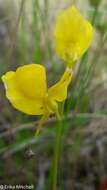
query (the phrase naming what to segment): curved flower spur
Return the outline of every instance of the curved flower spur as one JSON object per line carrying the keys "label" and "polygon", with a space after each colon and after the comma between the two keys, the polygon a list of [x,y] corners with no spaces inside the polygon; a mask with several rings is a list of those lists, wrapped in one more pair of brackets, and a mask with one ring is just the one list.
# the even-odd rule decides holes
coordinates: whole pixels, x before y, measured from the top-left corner
{"label": "curved flower spur", "polygon": [[14,107],[19,110],[27,114],[34,115],[42,115],[36,132],[36,136],[39,133],[40,129],[43,124],[51,114],[56,114],[57,118],[59,118],[58,106],[58,102],[62,102],[66,99],[67,95],[67,89],[71,81],[72,77],[72,68],[77,60],[82,56],[89,47],[92,41],[93,33],[93,29],[90,23],[82,17],[82,16],[75,6],[71,6],[60,14],[57,18],[54,30],[55,42],[56,51],[59,57],[65,61],[67,67],[64,73],[59,81],[54,85],[48,89],[47,88],[45,67],[41,65],[37,64],[31,64],[22,66],[17,69],[16,72],[12,71],[8,72],[4,75],[3,75],[2,79],[6,88],[6,95],[9,100]]}
{"label": "curved flower spur", "polygon": [[17,72],[11,71],[7,72],[6,74],[2,76],[2,79],[4,83],[6,91],[6,96],[13,106],[15,108],[18,110],[30,115],[42,115],[41,119],[40,119],[38,127],[36,132],[36,136],[39,133],[40,129],[43,124],[51,114],[56,114],[58,118],[59,117],[58,106],[58,102],[61,102],[65,100],[67,96],[67,89],[69,84],[70,84],[72,76],[72,70],[70,69],[66,69],[63,75],[59,81],[54,85],[48,89],[47,88],[45,67],[39,64],[30,64],[19,67],[16,71]]}

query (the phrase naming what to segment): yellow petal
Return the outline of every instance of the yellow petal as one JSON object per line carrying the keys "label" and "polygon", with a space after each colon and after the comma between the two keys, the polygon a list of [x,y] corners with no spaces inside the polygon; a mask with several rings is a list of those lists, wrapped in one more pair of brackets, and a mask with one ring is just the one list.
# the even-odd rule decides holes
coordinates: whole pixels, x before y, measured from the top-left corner
{"label": "yellow petal", "polygon": [[75,6],[72,6],[65,10],[57,17],[55,26],[54,31],[55,41],[55,45],[56,51],[59,57],[67,62],[72,62],[70,63],[77,61],[89,47],[92,41],[93,33],[93,29],[90,23],[86,20],[83,17]]}
{"label": "yellow petal", "polygon": [[7,74],[3,75],[2,79],[5,85],[6,89],[6,95],[9,100],[15,108],[25,113],[33,115],[40,115],[44,113],[43,97],[44,98],[46,94],[46,75],[44,67],[40,65],[36,64],[30,64],[18,68],[16,71],[16,72],[11,71],[6,73]]}
{"label": "yellow petal", "polygon": [[31,64],[23,66],[22,66],[17,69],[15,74],[15,78],[17,85],[19,88],[27,97],[32,98],[41,98],[39,97],[43,98],[46,93],[46,74],[45,67],[39,64]]}
{"label": "yellow petal", "polygon": [[67,90],[72,78],[72,72],[71,70],[67,68],[60,80],[60,81],[56,83],[56,84],[49,88],[48,93],[48,98],[51,100],[55,100],[60,102],[65,100],[67,96]]}

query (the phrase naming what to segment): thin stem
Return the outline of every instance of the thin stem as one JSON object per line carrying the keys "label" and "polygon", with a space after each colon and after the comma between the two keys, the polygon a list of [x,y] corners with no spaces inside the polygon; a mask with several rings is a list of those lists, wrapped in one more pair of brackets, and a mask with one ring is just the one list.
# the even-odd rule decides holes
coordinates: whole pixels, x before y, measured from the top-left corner
{"label": "thin stem", "polygon": [[52,190],[56,190],[57,188],[57,183],[58,169],[58,163],[60,159],[60,155],[61,145],[61,136],[62,132],[61,134],[62,130],[62,124],[60,116],[58,112],[57,111],[56,116],[58,120],[58,125],[56,125],[56,134],[55,145],[54,154],[53,169],[53,173],[52,186]]}
{"label": "thin stem", "polygon": [[62,118],[64,117],[64,113],[65,101],[63,101],[61,105],[61,109],[60,113]]}

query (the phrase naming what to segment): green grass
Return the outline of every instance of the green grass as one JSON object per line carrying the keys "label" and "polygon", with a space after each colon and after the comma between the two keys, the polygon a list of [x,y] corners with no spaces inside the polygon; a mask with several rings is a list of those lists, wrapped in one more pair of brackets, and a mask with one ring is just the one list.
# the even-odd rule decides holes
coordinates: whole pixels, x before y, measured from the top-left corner
{"label": "green grass", "polygon": [[[49,174],[46,180],[46,185],[43,189],[50,190],[57,190],[57,183],[60,190],[63,190],[63,168],[61,168],[61,160],[63,152],[66,148],[66,142],[70,134],[69,133],[74,129],[78,131],[74,144],[71,148],[71,150],[74,154],[74,157],[78,157],[79,151],[83,140],[83,135],[80,129],[82,128],[84,129],[93,118],[106,118],[107,108],[104,108],[104,110],[99,110],[95,113],[90,113],[90,106],[93,93],[88,90],[97,74],[96,74],[99,67],[102,63],[101,64],[100,58],[104,59],[103,52],[106,46],[107,36],[107,24],[102,17],[107,16],[107,3],[104,7],[104,11],[100,9],[101,0],[98,4],[91,2],[91,7],[89,4],[89,10],[86,14],[92,23],[98,36],[97,47],[94,47],[95,40],[93,38],[93,43],[92,47],[85,54],[80,61],[78,69],[73,81],[69,90],[69,97],[67,101],[62,105],[61,110],[61,115],[65,117],[63,121],[59,121],[55,120],[48,123],[41,133],[36,139],[34,136],[34,125],[33,130],[25,126],[24,130],[20,128],[21,123],[26,123],[27,126],[29,126],[29,122],[35,122],[36,117],[30,117],[17,112],[16,113],[17,117],[16,121],[13,116],[13,120],[19,125],[20,131],[17,126],[17,128],[14,135],[14,139],[11,143],[7,143],[5,139],[0,137],[0,154],[8,157],[14,155],[17,167],[19,167],[23,162],[22,154],[24,154],[25,149],[29,147],[29,146],[35,150],[36,155],[41,157],[42,151],[48,158],[48,154],[51,154],[51,162],[49,170]],[[0,75],[10,67],[13,68],[26,63],[32,62],[40,64],[42,63],[46,65],[47,69],[47,73],[56,81],[55,77],[59,71],[57,71],[57,67],[54,63],[53,57],[54,52],[51,45],[52,41],[50,38],[48,28],[48,18],[50,15],[51,11],[49,8],[49,0],[45,0],[44,7],[42,7],[39,0],[32,0],[32,7],[31,20],[28,21],[26,18],[26,8],[28,12],[28,8],[25,0],[23,8],[19,15],[20,19],[19,19],[13,34],[14,41],[12,42],[16,48],[16,51],[11,50],[7,50],[7,55],[6,59],[1,58],[0,63]],[[32,182],[33,175],[32,171],[32,167],[31,162],[27,168],[29,182]],[[15,60],[11,65],[7,65],[6,61],[8,58],[8,63],[12,62],[11,61],[11,56],[18,58],[18,60],[15,66]],[[41,44],[44,36],[44,43],[46,48]],[[47,63],[50,62],[50,68],[48,68]],[[6,104],[3,95],[4,107]],[[7,122],[6,118],[3,115],[5,122]],[[30,44],[28,44],[29,42],[28,38],[31,39]],[[46,145],[45,143],[48,138],[48,142]],[[58,61],[55,56],[56,63]],[[77,6],[79,1],[76,1]],[[13,127],[17,124],[13,125],[10,123]],[[32,27],[29,30],[28,27]],[[62,65],[62,71],[63,69],[63,63]],[[98,73],[100,77],[101,73]],[[102,65],[100,67],[102,70]]]}

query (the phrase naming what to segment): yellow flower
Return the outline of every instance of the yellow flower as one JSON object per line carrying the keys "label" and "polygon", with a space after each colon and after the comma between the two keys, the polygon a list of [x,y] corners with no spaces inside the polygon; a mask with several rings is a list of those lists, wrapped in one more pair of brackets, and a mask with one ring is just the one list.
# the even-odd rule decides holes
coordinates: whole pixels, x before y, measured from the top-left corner
{"label": "yellow flower", "polygon": [[90,23],[86,20],[83,17],[75,6],[72,6],[65,10],[57,17],[55,26],[54,30],[55,42],[55,48],[57,53],[59,57],[65,61],[68,66],[73,66],[71,65],[80,58],[89,47],[92,41],[93,33],[93,29]]}
{"label": "yellow flower", "polygon": [[20,67],[15,71],[17,72],[12,71],[8,72],[4,75],[2,77],[6,90],[6,96],[14,107],[20,111],[21,111],[27,114],[34,115],[43,115],[43,116],[40,122],[40,127],[42,124],[47,118],[50,114],[57,113],[58,111],[58,103],[56,102],[61,102],[65,100],[67,96],[67,89],[72,77],[72,73],[70,69],[66,69],[66,70],[60,80],[54,85],[48,89],[47,88],[45,67],[41,65],[37,64],[28,64],[30,65],[25,65]]}

